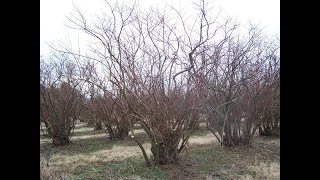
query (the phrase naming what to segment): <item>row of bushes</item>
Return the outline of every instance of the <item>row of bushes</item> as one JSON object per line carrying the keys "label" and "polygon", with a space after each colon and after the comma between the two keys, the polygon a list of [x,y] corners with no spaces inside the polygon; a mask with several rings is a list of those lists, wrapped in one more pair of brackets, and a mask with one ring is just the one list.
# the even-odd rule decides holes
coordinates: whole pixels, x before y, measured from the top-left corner
{"label": "row of bushes", "polygon": [[[184,19],[181,13],[172,7],[166,15],[154,10],[143,12],[135,5],[108,4],[111,14],[104,14],[100,21],[89,21],[78,8],[73,17],[69,18],[71,27],[83,31],[92,38],[91,53],[84,54],[66,46],[54,47],[54,54],[48,59],[41,59],[41,73],[40,109],[41,121],[45,122],[46,126],[54,144],[61,145],[68,144],[70,132],[74,127],[74,120],[83,119],[94,123],[97,130],[104,124],[111,139],[124,139],[131,130],[134,139],[141,149],[147,164],[164,164],[176,162],[179,154],[183,149],[201,117],[207,122],[207,126],[214,134],[223,146],[252,145],[252,137],[258,132],[262,135],[277,134],[280,126],[279,108],[280,90],[280,66],[279,43],[277,39],[268,39],[257,26],[252,25],[246,30],[230,19],[220,23],[213,18],[207,3],[203,0],[195,8],[197,12],[193,22]],[[132,128],[134,123],[139,123],[148,136],[151,143],[152,160],[148,157],[139,139],[135,137]]]}

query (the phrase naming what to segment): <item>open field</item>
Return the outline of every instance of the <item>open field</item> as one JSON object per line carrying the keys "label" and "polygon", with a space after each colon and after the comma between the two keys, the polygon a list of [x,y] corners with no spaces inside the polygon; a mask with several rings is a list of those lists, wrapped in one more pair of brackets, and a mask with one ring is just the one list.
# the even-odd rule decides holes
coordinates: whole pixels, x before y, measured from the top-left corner
{"label": "open field", "polygon": [[[276,138],[255,137],[253,147],[249,149],[231,149],[221,148],[213,135],[202,125],[199,130],[196,130],[189,141],[189,152],[187,158],[185,150],[181,155],[181,158],[178,164],[155,167],[146,167],[142,154],[139,148],[133,140],[129,139],[122,141],[111,141],[107,139],[104,130],[94,131],[92,127],[87,127],[85,123],[77,123],[70,145],[62,147],[53,147],[50,143],[50,139],[41,136],[40,141],[40,153],[43,172],[52,175],[52,179],[84,179],[173,179],[177,180],[192,179],[209,179],[280,179],[280,140]],[[144,146],[150,147],[147,137],[143,130],[136,128],[135,135],[142,141]],[[147,153],[151,154],[149,148],[147,148]]]}

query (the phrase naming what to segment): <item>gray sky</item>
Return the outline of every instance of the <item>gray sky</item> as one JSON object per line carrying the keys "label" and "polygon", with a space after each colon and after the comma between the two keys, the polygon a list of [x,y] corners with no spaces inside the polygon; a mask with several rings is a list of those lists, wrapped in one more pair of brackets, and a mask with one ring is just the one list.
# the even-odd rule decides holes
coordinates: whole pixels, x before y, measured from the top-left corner
{"label": "gray sky", "polygon": [[[80,33],[65,27],[66,17],[73,9],[72,2],[78,6],[83,11],[92,13],[93,12],[98,12],[104,9],[105,5],[103,0],[40,0],[40,55],[44,55],[48,53],[49,49],[45,43],[46,42],[50,43],[59,40],[65,40],[68,35],[72,39],[78,39],[83,40]],[[259,24],[261,28],[265,28],[264,32],[270,35],[275,35],[280,36],[280,0],[210,0],[217,10],[221,9],[221,16],[225,17],[229,16],[237,19],[240,23],[245,24],[250,20],[255,23]],[[192,8],[192,2],[196,2],[196,0],[140,0],[140,7],[147,9],[152,6],[159,7],[163,7],[166,2],[171,5],[172,5],[178,9],[180,8],[187,11]],[[116,0],[108,0],[112,3]],[[133,2],[129,0],[126,1]]]}

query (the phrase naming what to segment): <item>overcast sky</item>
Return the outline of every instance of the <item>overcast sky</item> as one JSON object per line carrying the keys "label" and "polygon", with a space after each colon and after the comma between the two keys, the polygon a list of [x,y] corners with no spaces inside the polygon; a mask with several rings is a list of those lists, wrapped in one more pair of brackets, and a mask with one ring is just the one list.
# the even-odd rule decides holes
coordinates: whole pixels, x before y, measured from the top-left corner
{"label": "overcast sky", "polygon": [[[96,12],[101,11],[104,6],[104,0],[40,0],[40,55],[48,54],[49,50],[45,42],[53,42],[59,40],[65,40],[67,36],[74,38],[80,37],[78,33],[70,29],[65,26],[66,16],[69,15],[73,8],[72,2],[78,6],[82,11],[91,12]],[[270,35],[275,35],[280,36],[280,0],[210,0],[217,10],[221,9],[221,15],[225,17],[229,16],[237,19],[240,23],[245,24],[249,20],[260,25],[260,27],[265,28],[264,32]],[[169,4],[174,6],[178,9],[188,10],[192,8],[192,2],[196,2],[196,0],[140,0],[139,6],[146,9],[151,6],[162,7],[166,2]],[[110,3],[115,2],[115,0],[109,0]]]}

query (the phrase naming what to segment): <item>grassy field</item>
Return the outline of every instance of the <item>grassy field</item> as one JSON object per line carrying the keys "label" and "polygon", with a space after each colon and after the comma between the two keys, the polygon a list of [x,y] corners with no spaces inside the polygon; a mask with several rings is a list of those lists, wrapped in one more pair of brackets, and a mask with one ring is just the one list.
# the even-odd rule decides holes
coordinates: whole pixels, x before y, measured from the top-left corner
{"label": "grassy field", "polygon": [[[280,140],[277,138],[255,137],[253,147],[249,149],[242,148],[234,149],[221,148],[212,134],[202,125],[189,140],[190,144],[188,158],[186,152],[182,152],[180,160],[177,165],[167,165],[156,167],[146,167],[142,154],[139,148],[132,139],[112,142],[106,138],[106,133],[102,130],[94,131],[92,127],[87,127],[85,123],[77,123],[70,145],[62,147],[54,147],[50,144],[50,140],[42,135],[40,139],[40,152],[42,172],[52,177],[49,179],[74,179],[78,180],[93,179],[99,179],[104,180],[113,179],[117,180],[142,179],[167,179],[184,180],[193,179],[197,180],[240,179],[280,179]],[[143,144],[147,149],[147,154],[151,154],[147,137],[143,130],[136,128],[135,135],[142,140]]]}

